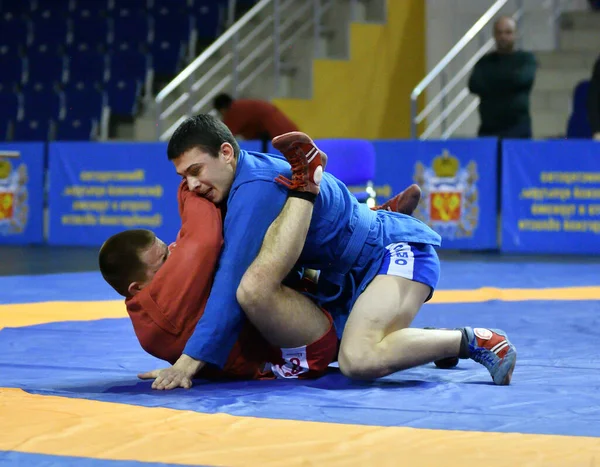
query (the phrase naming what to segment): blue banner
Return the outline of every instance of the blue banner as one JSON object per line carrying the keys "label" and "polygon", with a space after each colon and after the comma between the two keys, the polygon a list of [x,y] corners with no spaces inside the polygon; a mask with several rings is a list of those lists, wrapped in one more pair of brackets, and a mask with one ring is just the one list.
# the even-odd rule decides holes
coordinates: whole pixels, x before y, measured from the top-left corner
{"label": "blue banner", "polygon": [[503,142],[502,211],[502,251],[511,252],[566,254],[600,254],[600,144],[592,141],[514,141],[508,140]]}
{"label": "blue banner", "polygon": [[[126,229],[150,229],[166,243],[174,241],[181,224],[177,204],[177,191],[181,178],[176,173],[172,163],[167,158],[167,143],[123,143],[61,142],[49,144],[50,191],[49,195],[50,221],[48,243],[58,245],[100,246],[108,237]],[[239,144],[244,150],[259,150],[261,142],[244,141]]]}
{"label": "blue banner", "polygon": [[49,167],[50,185],[49,200],[50,222],[48,243],[58,245],[76,245],[99,246],[110,236],[126,229],[150,229],[165,242],[175,241],[180,224],[176,195],[180,179],[166,155],[167,143],[116,143],[61,142],[49,144]]}
{"label": "blue banner", "polygon": [[414,215],[426,223],[442,236],[442,249],[483,250],[497,248],[497,156],[498,144],[496,139],[479,139],[474,140],[426,141],[373,141],[377,154],[375,184],[379,203],[398,193],[414,182],[422,188],[422,199]]}
{"label": "blue banner", "polygon": [[44,199],[44,159],[45,147],[44,143],[1,143],[0,148],[0,244],[29,244],[42,243],[44,239],[43,223]]}

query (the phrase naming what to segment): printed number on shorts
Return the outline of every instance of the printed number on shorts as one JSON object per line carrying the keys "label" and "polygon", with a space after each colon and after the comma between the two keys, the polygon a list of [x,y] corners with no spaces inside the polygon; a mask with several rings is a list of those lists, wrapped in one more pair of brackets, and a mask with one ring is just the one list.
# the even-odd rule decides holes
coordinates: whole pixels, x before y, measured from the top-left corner
{"label": "printed number on shorts", "polygon": [[392,256],[395,258],[394,261],[396,265],[403,266],[407,265],[408,261],[404,259],[409,257],[408,251],[405,251],[410,247],[405,243],[400,243],[393,249]]}
{"label": "printed number on shorts", "polygon": [[292,358],[288,361],[292,364],[292,367],[290,371],[286,371],[285,374],[286,377],[292,377],[297,375],[301,373],[302,372],[301,363],[299,359],[297,358]]}

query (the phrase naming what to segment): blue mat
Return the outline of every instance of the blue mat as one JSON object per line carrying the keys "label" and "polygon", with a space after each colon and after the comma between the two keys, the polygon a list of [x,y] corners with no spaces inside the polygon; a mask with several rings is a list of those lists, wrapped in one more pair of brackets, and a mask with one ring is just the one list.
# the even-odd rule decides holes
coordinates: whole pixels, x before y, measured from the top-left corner
{"label": "blue mat", "polygon": [[[479,262],[473,261],[442,261],[439,289],[473,289],[483,287],[518,288],[538,288],[598,285],[598,274],[600,263],[578,262],[558,262],[554,263],[542,262],[504,261],[500,262],[488,260]],[[19,303],[35,303],[49,301],[90,301],[123,299],[104,282],[100,274],[95,272],[28,276],[12,276],[0,277],[0,304]]]}
{"label": "blue mat", "polygon": [[[164,366],[162,362],[146,355],[136,342],[129,319],[108,319],[90,322],[63,322],[0,330],[0,386],[21,388],[30,392],[154,407],[158,406],[209,413],[225,412],[233,415],[371,425],[487,431],[600,436],[600,351],[596,345],[600,316],[600,303],[596,301],[540,301],[523,303],[494,301],[474,304],[427,304],[414,322],[415,326],[456,327],[466,325],[496,327],[506,330],[519,351],[519,360],[510,387],[494,387],[486,370],[474,362],[463,360],[455,370],[441,370],[429,365],[396,374],[373,383],[350,381],[336,371],[317,381],[287,381],[216,383],[199,382],[193,389],[168,392],[151,391],[150,383],[137,380],[136,373]],[[599,265],[561,264],[524,264],[510,263],[490,264],[451,262],[443,266],[443,288],[566,286],[593,284]],[[58,276],[0,279],[0,299],[3,303],[67,299],[115,299],[96,274],[66,274]]]}
{"label": "blue mat", "polygon": [[[0,466],[23,467],[53,467],[59,465],[63,467],[158,467],[172,465],[174,464],[152,463],[133,461],[124,461],[100,459],[95,459],[79,457],[57,456],[52,456],[45,454],[32,454],[28,453],[0,451]],[[183,463],[178,466],[186,467]],[[203,467],[197,465],[193,467]]]}

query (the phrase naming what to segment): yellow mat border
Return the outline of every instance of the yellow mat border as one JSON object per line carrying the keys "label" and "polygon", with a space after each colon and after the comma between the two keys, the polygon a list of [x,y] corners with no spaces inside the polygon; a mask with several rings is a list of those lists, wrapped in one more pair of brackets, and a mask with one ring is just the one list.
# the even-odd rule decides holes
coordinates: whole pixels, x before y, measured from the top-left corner
{"label": "yellow mat border", "polygon": [[207,414],[163,408],[151,408],[87,400],[29,394],[19,389],[0,389],[0,418],[2,422],[1,450],[64,456],[78,456],[98,459],[237,467],[253,467],[323,465],[332,466],[471,465],[480,461],[486,466],[535,465],[570,466],[591,466],[600,463],[600,438],[419,429],[402,427],[383,427],[240,417],[223,414]]}
{"label": "yellow mat border", "polygon": [[[110,318],[125,318],[127,315],[123,301],[119,300],[109,301],[61,301],[19,304],[10,304],[0,305],[0,327],[20,327],[54,322],[69,321],[87,321]],[[482,303],[491,301],[520,302],[536,300],[545,301],[565,301],[600,300],[600,287],[588,286],[580,287],[529,289],[511,288],[507,289],[488,287],[466,290],[438,290],[431,301],[426,306],[433,304]]]}

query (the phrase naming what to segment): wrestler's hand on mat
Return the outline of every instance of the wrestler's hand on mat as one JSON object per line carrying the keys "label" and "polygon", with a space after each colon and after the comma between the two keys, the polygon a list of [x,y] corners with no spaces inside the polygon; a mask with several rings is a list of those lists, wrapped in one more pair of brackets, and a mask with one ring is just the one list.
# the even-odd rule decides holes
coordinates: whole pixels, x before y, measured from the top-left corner
{"label": "wrestler's hand on mat", "polygon": [[186,355],[182,355],[172,367],[148,372],[137,375],[141,379],[155,379],[152,385],[152,389],[163,390],[169,390],[181,387],[187,389],[191,388],[192,384],[192,379],[197,372],[204,366],[204,362],[192,358]]}

